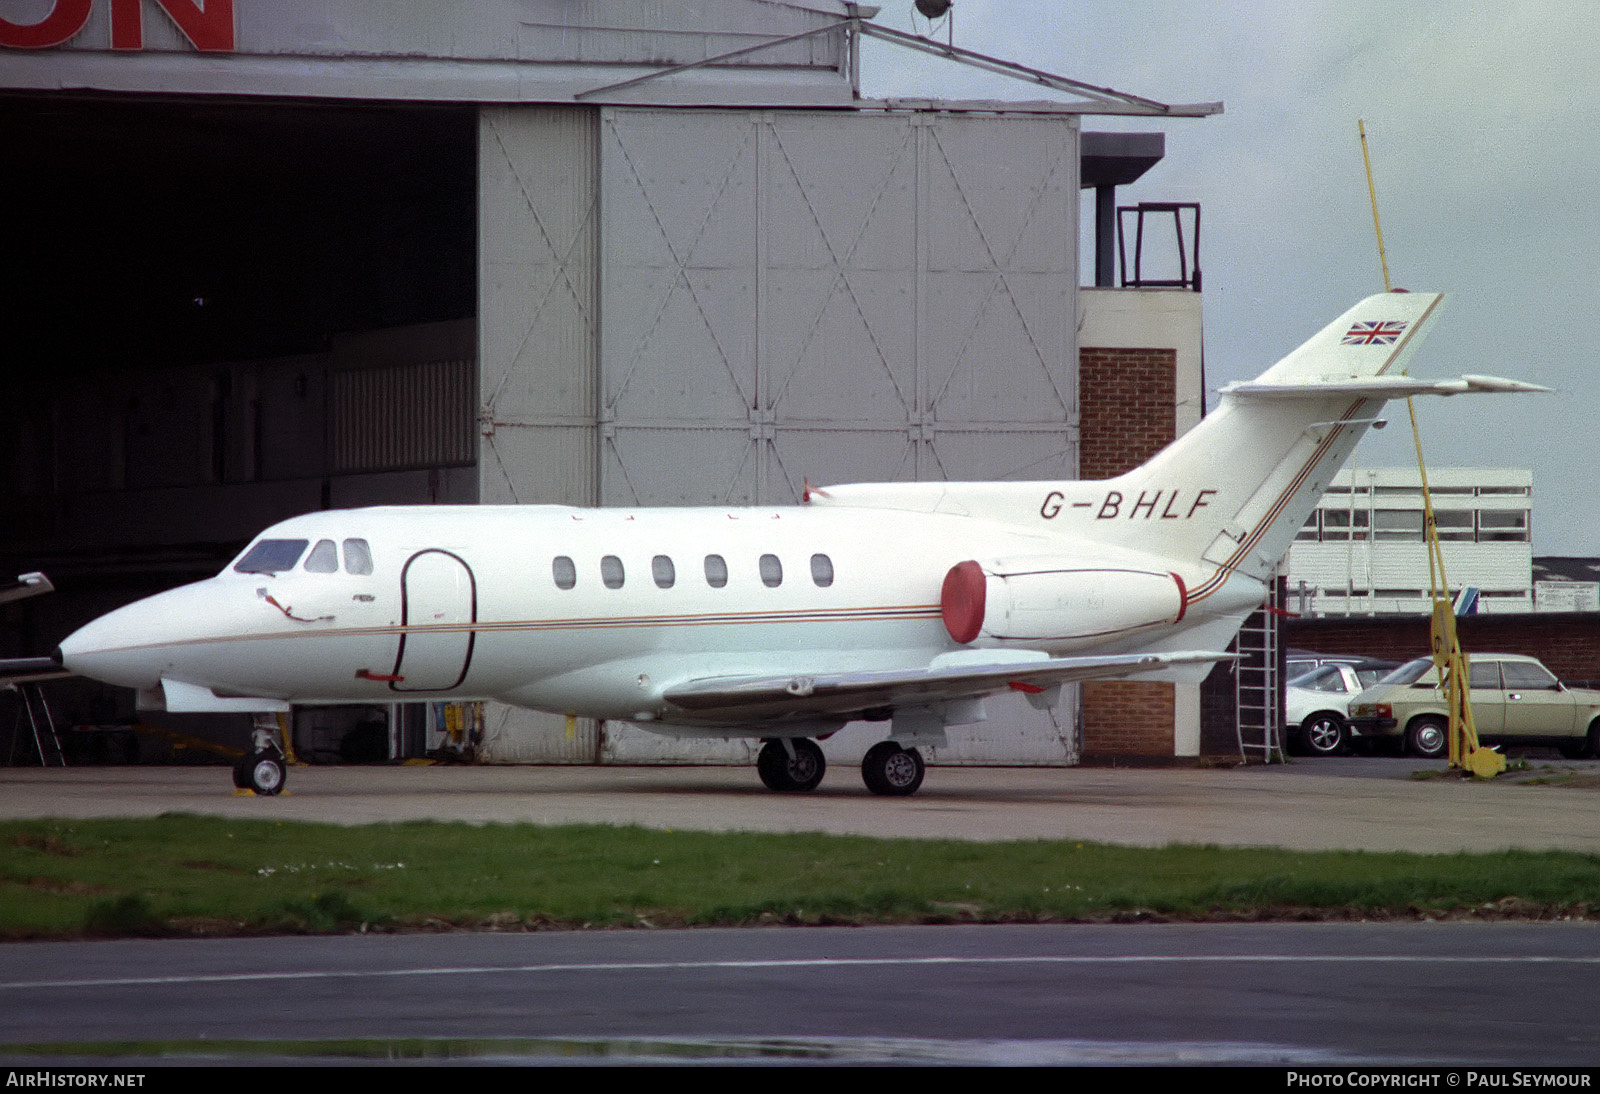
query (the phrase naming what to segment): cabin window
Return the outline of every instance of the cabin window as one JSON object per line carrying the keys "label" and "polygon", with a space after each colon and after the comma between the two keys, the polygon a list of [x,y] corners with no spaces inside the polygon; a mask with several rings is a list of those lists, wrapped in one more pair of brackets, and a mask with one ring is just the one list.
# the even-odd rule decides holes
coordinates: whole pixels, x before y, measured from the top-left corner
{"label": "cabin window", "polygon": [[373,571],[373,562],[368,542],[362,538],[351,538],[343,540],[344,567],[347,572],[353,575],[370,575]]}
{"label": "cabin window", "polygon": [[304,539],[272,539],[259,541],[233,566],[234,570],[243,573],[272,574],[293,568],[310,542]]}
{"label": "cabin window", "polygon": [[553,559],[552,570],[554,582],[558,588],[565,590],[574,589],[576,582],[576,568],[573,559],[568,556],[558,556]]}
{"label": "cabin window", "polygon": [[722,588],[726,586],[728,579],[728,569],[724,558],[720,555],[712,554],[706,556],[704,562],[705,575],[708,585],[714,588]]}
{"label": "cabin window", "polygon": [[759,560],[759,570],[762,583],[768,587],[778,587],[782,582],[783,577],[781,562],[777,556],[772,554],[763,554]]}
{"label": "cabin window", "polygon": [[601,558],[601,575],[603,584],[610,589],[618,589],[623,586],[625,578],[624,566],[620,558],[613,555],[606,555]]}
{"label": "cabin window", "polygon": [[670,557],[663,555],[655,555],[652,560],[652,576],[657,586],[664,589],[671,588],[675,583],[675,567]]}
{"label": "cabin window", "polygon": [[334,542],[328,538],[317,542],[305,560],[304,568],[307,572],[316,573],[333,573],[338,571],[338,560]]}
{"label": "cabin window", "polygon": [[832,585],[834,578],[834,572],[831,560],[828,555],[819,553],[811,556],[810,564],[812,577],[816,586],[825,588]]}

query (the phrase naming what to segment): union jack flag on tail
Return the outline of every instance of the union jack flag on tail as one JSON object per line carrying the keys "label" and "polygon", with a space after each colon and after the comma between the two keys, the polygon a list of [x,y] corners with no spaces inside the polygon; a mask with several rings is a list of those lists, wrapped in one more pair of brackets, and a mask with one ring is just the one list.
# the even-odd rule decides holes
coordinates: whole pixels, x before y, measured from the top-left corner
{"label": "union jack flag on tail", "polygon": [[1341,345],[1382,345],[1393,344],[1406,328],[1406,321],[1366,321],[1356,322],[1342,338]]}

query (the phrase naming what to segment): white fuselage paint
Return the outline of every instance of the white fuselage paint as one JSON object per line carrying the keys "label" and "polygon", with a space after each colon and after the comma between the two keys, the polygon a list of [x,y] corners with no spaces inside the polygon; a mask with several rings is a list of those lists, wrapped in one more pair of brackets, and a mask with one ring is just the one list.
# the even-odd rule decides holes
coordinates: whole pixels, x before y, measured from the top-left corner
{"label": "white fuselage paint", "polygon": [[[331,511],[299,517],[270,528],[261,539],[364,540],[371,546],[373,573],[285,571],[269,575],[226,570],[219,576],[138,602],[89,624],[62,644],[67,667],[92,677],[150,692],[166,678],[210,689],[219,696],[256,696],[298,703],[387,702],[408,699],[495,699],[532,708],[599,718],[639,718],[691,726],[697,720],[662,703],[663,690],[690,680],[730,676],[843,672],[924,666],[959,649],[1007,646],[1002,638],[955,643],[940,616],[941,583],[952,566],[969,558],[1043,555],[1095,566],[1175,572],[1191,588],[1206,577],[1196,567],[1132,552],[1096,553],[1093,543],[968,517],[848,508],[588,510],[546,506],[440,507]],[[1095,605],[1108,625],[1092,637],[1030,635],[1025,647],[1054,654],[1148,646],[1163,628],[1134,617],[1118,628],[1116,605]],[[1247,610],[1261,599],[1261,585],[1243,578],[1182,620],[1184,628]],[[552,571],[557,557],[573,560],[574,587],[560,589]],[[726,585],[714,588],[706,578],[707,555],[726,561]],[[621,561],[621,587],[607,588],[601,570],[606,555]],[[776,556],[783,574],[775,586],[763,581],[761,556]],[[824,587],[813,578],[812,556],[825,556],[832,580]],[[657,557],[671,560],[671,587],[656,582]]]}

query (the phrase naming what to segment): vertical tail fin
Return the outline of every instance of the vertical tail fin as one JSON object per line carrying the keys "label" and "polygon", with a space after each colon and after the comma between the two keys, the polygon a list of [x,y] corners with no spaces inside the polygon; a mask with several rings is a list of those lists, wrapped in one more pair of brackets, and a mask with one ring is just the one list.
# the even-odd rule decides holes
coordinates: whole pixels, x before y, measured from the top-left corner
{"label": "vertical tail fin", "polygon": [[1193,429],[1142,466],[1106,483],[1122,519],[1105,521],[1096,531],[1113,542],[1149,549],[1154,524],[1161,522],[1161,552],[1173,557],[1202,559],[1227,571],[1264,579],[1272,572],[1336,473],[1392,394],[1403,394],[1395,380],[1442,308],[1440,294],[1387,293],[1365,298],[1251,383],[1225,388],[1221,405]]}

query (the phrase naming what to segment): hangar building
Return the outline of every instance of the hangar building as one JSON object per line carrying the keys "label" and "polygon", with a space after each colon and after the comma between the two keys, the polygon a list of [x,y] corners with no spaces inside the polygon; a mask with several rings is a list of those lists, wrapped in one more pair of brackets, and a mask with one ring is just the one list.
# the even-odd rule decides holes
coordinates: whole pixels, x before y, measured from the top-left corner
{"label": "hangar building", "polygon": [[[1175,278],[1115,275],[1116,191],[1162,158],[1161,133],[1085,133],[1086,116],[1200,117],[1221,104],[1167,106],[875,27],[872,9],[833,0],[472,0],[5,0],[0,3],[0,138],[12,167],[0,182],[10,228],[0,259],[12,387],[0,482],[5,565],[50,572],[60,592],[6,610],[5,653],[37,653],[89,618],[137,596],[215,573],[264,525],[306,510],[385,503],[557,502],[584,505],[786,503],[809,481],[1100,477],[1135,463],[1197,419],[1203,403],[1197,237]],[[1062,763],[1095,749],[1194,754],[1200,749],[1198,694],[1168,687],[1153,706],[1108,701],[1103,743],[1080,740],[1068,703],[1057,720],[1009,702],[935,760]],[[744,760],[747,744],[672,743],[624,725],[588,725],[492,707],[484,716],[482,753],[506,760]],[[865,101],[859,92],[864,37],[1016,75],[1057,94],[1050,102]],[[303,712],[302,741],[333,740],[376,717],[392,754],[425,746],[433,712],[390,712]],[[1080,191],[1095,190],[1096,288],[1079,289]],[[65,699],[71,721],[114,721],[129,700],[80,690]],[[829,749],[865,749],[845,731]]]}

